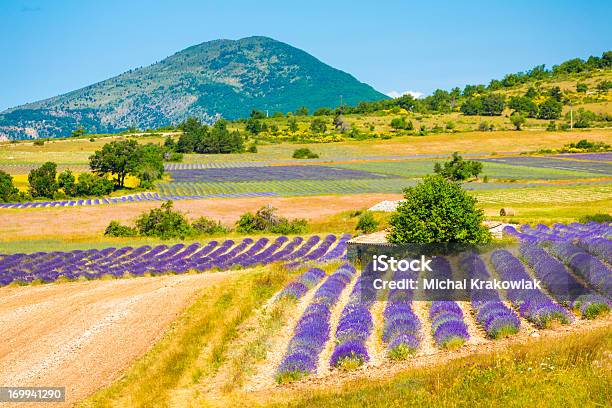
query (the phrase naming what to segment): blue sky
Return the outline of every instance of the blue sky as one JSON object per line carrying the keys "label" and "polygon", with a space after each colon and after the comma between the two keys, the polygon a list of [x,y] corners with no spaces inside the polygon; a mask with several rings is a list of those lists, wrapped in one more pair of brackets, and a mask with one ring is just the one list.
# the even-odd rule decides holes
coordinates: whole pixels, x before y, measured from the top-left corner
{"label": "blue sky", "polygon": [[548,66],[576,56],[598,55],[612,48],[612,1],[513,1],[437,2],[333,0],[321,1],[190,1],[84,0],[70,1],[0,0],[0,110],[73,90],[121,73],[129,69],[150,64],[189,46],[218,38],[236,39],[253,35],[265,35],[305,50],[324,62],[350,73],[384,93],[410,91],[429,93],[436,89],[471,83],[485,83],[506,73],[522,70],[544,63]]}

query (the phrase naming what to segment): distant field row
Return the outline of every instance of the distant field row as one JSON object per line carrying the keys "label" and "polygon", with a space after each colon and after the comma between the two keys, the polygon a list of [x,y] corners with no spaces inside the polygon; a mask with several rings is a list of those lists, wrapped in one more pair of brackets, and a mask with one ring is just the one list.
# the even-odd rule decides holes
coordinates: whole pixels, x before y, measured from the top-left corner
{"label": "distant field row", "polygon": [[[170,196],[178,196],[185,195],[190,196],[220,194],[234,194],[264,192],[286,196],[340,194],[385,193],[401,193],[404,188],[416,184],[416,180],[403,178],[385,178],[383,179],[359,179],[337,180],[285,180],[242,182],[208,183],[158,183],[159,195]],[[484,190],[515,189],[523,187],[537,187],[543,185],[534,183],[499,183],[495,182],[481,183],[466,183],[465,188],[469,190]],[[572,186],[579,185],[579,183],[572,183]]]}
{"label": "distant field row", "polygon": [[[308,147],[320,156],[321,161],[333,161],[405,156],[426,155],[423,157],[444,156],[458,150],[462,154],[518,153],[546,148],[558,148],[567,143],[575,142],[581,139],[609,142],[612,138],[612,129],[591,129],[566,132],[548,132],[540,130],[516,132],[517,131],[471,132],[435,134],[424,136],[400,136],[385,140],[379,138],[360,141],[350,141],[331,143],[294,144],[290,143],[258,145],[258,153],[214,155],[185,154],[184,163],[266,162],[292,161],[293,151],[300,147]],[[87,165],[89,156],[111,140],[110,138],[99,138],[91,142],[85,139],[46,142],[43,146],[36,146],[31,143],[0,144],[0,165],[37,164],[50,160],[62,165]],[[163,137],[138,137],[141,143],[151,142],[160,143]]]}

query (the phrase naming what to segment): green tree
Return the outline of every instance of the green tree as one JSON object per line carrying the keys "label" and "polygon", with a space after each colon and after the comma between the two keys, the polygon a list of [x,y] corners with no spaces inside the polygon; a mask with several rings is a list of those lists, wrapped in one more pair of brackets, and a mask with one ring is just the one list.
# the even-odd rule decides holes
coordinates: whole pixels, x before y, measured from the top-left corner
{"label": "green tree", "polygon": [[262,125],[261,121],[255,118],[249,118],[246,123],[245,128],[246,131],[254,135],[255,135],[259,134],[262,130]]}
{"label": "green tree", "polygon": [[121,141],[114,141],[104,145],[101,150],[96,151],[89,159],[90,167],[94,173],[103,176],[111,175],[117,178],[117,186],[122,189],[125,185],[125,176],[130,175],[137,176],[138,168],[141,162],[142,151],[138,144],[135,140],[125,140]]}
{"label": "green tree", "polygon": [[460,109],[463,114],[470,116],[477,115],[481,114],[482,110],[482,100],[477,97],[470,97],[463,102]]}
{"label": "green tree", "polygon": [[583,83],[577,83],[576,88],[576,92],[582,93],[586,93],[588,89],[588,88],[587,84]]}
{"label": "green tree", "polygon": [[524,96],[530,99],[533,99],[537,97],[538,95],[538,91],[532,86],[530,87],[529,87]]}
{"label": "green tree", "polygon": [[482,170],[482,163],[477,161],[465,160],[456,152],[454,152],[450,161],[446,161],[441,166],[440,163],[435,163],[434,168],[434,172],[447,179],[453,181],[463,181],[473,177],[478,177],[478,176]]}
{"label": "green tree", "polygon": [[309,113],[309,111],[307,107],[303,106],[299,108],[298,108],[295,113],[296,116],[307,116]]}
{"label": "green tree", "polygon": [[327,126],[325,120],[317,117],[317,118],[313,119],[310,125],[310,131],[314,133],[325,133],[327,129]]}
{"label": "green tree", "polygon": [[254,109],[251,111],[250,118],[255,119],[262,119],[266,117],[266,114],[262,111],[255,109]]}
{"label": "green tree", "polygon": [[514,112],[510,117],[511,123],[515,126],[515,130],[520,131],[522,126],[526,121],[525,117],[519,112]]}
{"label": "green tree", "polygon": [[293,133],[295,133],[298,129],[298,127],[297,120],[293,117],[289,119],[288,124],[288,130]]}
{"label": "green tree", "polygon": [[501,114],[505,106],[505,97],[500,94],[489,94],[481,97],[482,99],[482,112],[479,114],[490,116],[497,116]]}
{"label": "green tree", "polygon": [[538,108],[535,102],[531,99],[527,97],[521,96],[513,96],[510,100],[508,107],[529,117],[536,117],[538,113]]}
{"label": "green tree", "polygon": [[77,195],[76,188],[76,181],[75,177],[72,172],[68,168],[59,174],[58,179],[58,187],[63,190],[66,195],[72,197]]}
{"label": "green tree", "polygon": [[28,180],[30,187],[30,194],[34,197],[40,197],[53,198],[54,194],[58,191],[58,186],[56,180],[56,173],[57,165],[52,162],[46,162],[39,168],[31,170],[28,176]]}
{"label": "green tree", "polygon": [[548,95],[552,98],[553,98],[560,103],[563,98],[563,94],[560,87],[558,86],[554,86],[548,91]]}
{"label": "green tree", "polygon": [[549,98],[541,104],[540,103],[538,117],[540,119],[549,119],[547,120],[557,119],[560,117],[562,110],[562,104],[555,99],[551,97]]}
{"label": "green tree", "polygon": [[13,184],[13,180],[11,175],[1,170],[0,171],[0,202],[9,202],[16,201],[19,195],[19,191]]}
{"label": "green tree", "polygon": [[82,136],[86,134],[85,128],[82,126],[78,126],[71,134],[72,137],[78,137]]}
{"label": "green tree", "polygon": [[164,173],[164,151],[160,146],[153,143],[148,143],[140,147],[141,153],[139,162],[136,171],[136,175],[140,180],[141,186],[147,188],[151,186],[154,181],[160,179]]}
{"label": "green tree", "polygon": [[429,175],[420,183],[413,187],[409,187],[404,190],[405,200],[400,203],[395,214],[390,218],[390,231],[387,237],[390,242],[399,244],[414,243],[457,243],[480,244],[489,242],[491,238],[489,231],[483,224],[484,215],[482,210],[476,207],[477,200],[471,196],[457,183],[449,181],[438,175]]}

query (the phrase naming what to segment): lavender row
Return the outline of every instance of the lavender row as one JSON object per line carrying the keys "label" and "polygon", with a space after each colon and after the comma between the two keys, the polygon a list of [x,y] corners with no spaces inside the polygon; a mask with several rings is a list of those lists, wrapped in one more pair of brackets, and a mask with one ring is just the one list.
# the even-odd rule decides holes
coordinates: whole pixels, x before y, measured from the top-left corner
{"label": "lavender row", "polygon": [[[516,313],[505,305],[502,301],[497,290],[491,289],[483,289],[470,292],[471,304],[474,311],[476,320],[484,330],[488,337],[495,338],[504,337],[518,332],[520,328],[520,321]],[[461,269],[472,279],[476,279],[484,281],[490,281],[492,277],[482,259],[477,254],[471,253],[466,255],[461,259],[460,264]]]}
{"label": "lavender row", "polygon": [[307,292],[319,283],[327,274],[322,269],[316,268],[311,268],[295,280],[291,282],[279,293],[278,298],[289,298],[297,300],[304,296]]}
{"label": "lavender row", "polygon": [[548,247],[553,254],[560,259],[573,271],[584,279],[591,286],[608,297],[612,297],[612,269],[605,265],[595,257],[587,252],[583,249],[566,241],[555,241],[549,243]]}
{"label": "lavender row", "polygon": [[[433,336],[438,346],[446,348],[454,348],[459,347],[465,343],[469,338],[467,327],[464,321],[464,317],[462,311],[457,302],[448,300],[434,300],[431,305],[429,311],[429,317],[431,321],[431,328]],[[439,280],[448,279],[452,279],[452,272],[450,264],[444,257],[437,256],[432,259],[431,268],[434,271],[431,277]]]}
{"label": "lavender row", "polygon": [[314,294],[314,298],[301,317],[296,326],[284,357],[277,370],[276,377],[279,382],[291,381],[316,372],[319,356],[329,338],[331,309],[337,302],[342,292],[355,274],[354,268],[349,265],[343,265],[327,278]]}
{"label": "lavender row", "polygon": [[[412,304],[414,293],[414,289],[400,289],[394,288],[389,290],[387,302],[383,315],[384,320],[382,334],[382,340],[387,345],[388,355],[391,359],[398,360],[403,360],[416,353],[422,340],[421,327],[421,323],[418,317],[413,311]],[[418,277],[418,273],[410,270],[406,271],[399,270],[394,273],[393,280],[396,281],[411,280],[415,281]]]}
{"label": "lavender row", "polygon": [[39,252],[31,254],[16,254],[0,256],[0,287],[15,282],[28,283],[39,280],[43,282],[52,282],[60,278],[73,279],[85,278],[94,279],[107,275],[117,277],[129,275],[141,276],[145,274],[184,273],[191,270],[200,271],[215,269],[225,270],[236,266],[247,267],[259,264],[265,265],[274,262],[294,262],[317,261],[329,251],[331,243],[337,239],[333,236],[329,236],[323,241],[317,236],[310,237],[306,242],[300,236],[291,240],[283,236],[271,242],[265,237],[254,242],[252,238],[246,238],[239,243],[229,240],[222,242],[213,241],[204,246],[196,243],[190,245],[178,244],[171,246],[161,245],[153,248],[149,246],[138,247],[108,248],[101,250],[78,250],[67,252]]}
{"label": "lavender row", "polygon": [[524,242],[521,246],[520,251],[523,258],[533,269],[535,273],[542,281],[549,291],[561,304],[571,308],[579,308],[585,317],[594,317],[593,313],[597,314],[603,311],[601,307],[607,304],[607,299],[593,293],[580,283],[575,277],[571,275],[560,261],[553,257],[541,248],[531,243]]}
{"label": "lavender row", "polygon": [[0,203],[0,208],[38,208],[65,207],[118,204],[133,202],[159,201],[178,200],[205,199],[210,198],[231,198],[254,197],[265,197],[278,196],[278,194],[273,192],[259,192],[237,193],[213,194],[187,195],[161,195],[155,192],[139,193],[126,196],[71,200],[49,201],[39,201],[12,203]]}
{"label": "lavender row", "polygon": [[515,308],[519,309],[519,314],[537,326],[541,328],[549,327],[555,321],[565,324],[571,323],[571,317],[566,310],[537,288],[525,288],[521,283],[533,280],[519,259],[506,250],[497,250],[491,254],[491,262],[496,271],[503,280],[517,284],[506,291],[508,298]]}
{"label": "lavender row", "polygon": [[371,334],[373,327],[373,323],[371,314],[369,310],[375,299],[376,295],[373,283],[374,275],[370,265],[368,265],[363,272],[356,283],[350,295],[349,300],[343,309],[335,332],[336,344],[330,359],[330,366],[336,367],[345,366],[358,366],[370,360],[365,343]]}

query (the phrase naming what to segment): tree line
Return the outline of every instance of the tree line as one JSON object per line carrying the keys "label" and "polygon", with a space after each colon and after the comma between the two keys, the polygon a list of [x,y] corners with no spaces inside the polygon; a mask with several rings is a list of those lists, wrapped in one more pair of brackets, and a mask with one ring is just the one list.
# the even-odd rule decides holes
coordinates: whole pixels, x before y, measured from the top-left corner
{"label": "tree line", "polygon": [[104,196],[116,190],[124,189],[127,175],[137,179],[140,188],[151,188],[154,181],[160,179],[164,173],[164,158],[166,151],[163,147],[153,143],[141,145],[134,140],[111,141],[106,144],[89,158],[90,173],[80,173],[77,178],[72,171],[68,169],[58,173],[56,162],[46,162],[39,167],[31,170],[28,176],[29,192],[21,192],[14,186],[12,177],[7,173],[0,170],[0,201],[7,202],[25,201],[38,198],[57,199],[64,199],[70,197]]}

